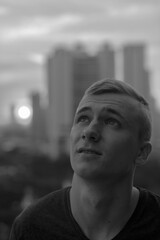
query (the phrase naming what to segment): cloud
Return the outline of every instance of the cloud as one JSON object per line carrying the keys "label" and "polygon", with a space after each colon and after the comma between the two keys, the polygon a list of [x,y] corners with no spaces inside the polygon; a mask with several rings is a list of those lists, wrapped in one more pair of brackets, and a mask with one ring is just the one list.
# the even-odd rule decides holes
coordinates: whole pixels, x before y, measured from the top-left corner
{"label": "cloud", "polygon": [[61,15],[65,13],[70,14],[70,13],[79,14],[90,12],[97,12],[102,11],[103,7],[106,2],[101,0],[101,1],[96,2],[98,1],[92,0],[94,1],[87,0],[89,1],[80,0],[82,1],[74,0],[58,0],[60,1],[52,0],[26,0],[6,0],[5,2],[5,6],[11,8],[12,10],[12,15],[17,16],[17,15],[22,17],[25,16],[33,16],[37,15],[41,16],[42,15],[53,16]]}
{"label": "cloud", "polygon": [[11,9],[11,17],[15,18],[18,17],[22,18],[27,16],[31,18],[34,16],[57,16],[65,14],[71,14],[71,13],[90,16],[90,15],[94,14],[94,15],[102,13],[103,14],[107,8],[114,16],[120,13],[121,17],[122,15],[121,13],[127,14],[131,13],[132,14],[139,12],[143,13],[147,11],[148,13],[159,9],[160,5],[159,0],[131,0],[103,0],[99,1],[95,0],[80,0],[82,1],[76,0],[58,0],[60,1],[52,0],[24,0],[5,0],[5,7]]}
{"label": "cloud", "polygon": [[43,65],[44,64],[46,60],[44,55],[40,54],[36,53],[38,54],[35,53],[33,53],[28,56],[28,60],[33,62],[34,63],[41,65]]}
{"label": "cloud", "polygon": [[128,5],[121,7],[115,7],[113,6],[109,8],[107,8],[107,14],[114,18],[119,18],[123,19],[127,17],[127,18],[131,18],[130,19],[134,17],[143,18],[147,16],[148,17],[153,16],[153,14],[157,13],[157,10],[159,14],[159,10],[156,7],[152,5],[148,5],[142,6],[133,2],[133,3],[127,6]]}
{"label": "cloud", "polygon": [[144,5],[144,2],[137,3],[136,1],[132,2],[126,0],[129,2],[123,1],[118,2],[114,1],[108,1],[101,13],[93,13],[88,15],[84,17],[84,21],[75,28],[74,26],[70,26],[70,34],[72,33],[83,36],[89,35],[87,36],[95,37],[100,39],[105,37],[111,39],[109,38],[115,39],[112,41],[118,41],[123,39],[128,40],[143,40],[149,42],[155,42],[156,37],[159,41],[159,36],[160,36],[159,32],[160,12],[160,3],[157,7],[154,3],[149,2]]}
{"label": "cloud", "polygon": [[0,17],[5,16],[9,13],[9,8],[5,7],[0,5]]}
{"label": "cloud", "polygon": [[[151,46],[159,45],[160,39],[159,25],[160,21],[160,0],[99,0],[101,1],[93,0],[44,0],[3,0],[3,6],[0,1],[0,75],[0,80],[3,85],[16,84],[28,84],[33,85],[33,78],[38,87],[42,82],[42,66],[48,53],[53,49],[56,44],[61,44],[66,43],[71,44],[77,41],[82,41],[88,44],[108,41],[114,44],[121,44],[128,41],[143,41],[147,43]],[[156,59],[157,66],[154,61],[153,65],[158,69],[159,57]],[[156,53],[152,53],[152,59],[155,58]]]}
{"label": "cloud", "polygon": [[[118,35],[122,38],[131,35],[135,38],[146,39],[156,38],[155,37],[160,34],[158,33],[160,17],[160,3],[156,0],[154,2],[150,0],[133,1],[129,0],[107,0],[96,1],[94,0],[82,1],[74,0],[65,0],[65,5],[63,0],[56,1],[52,0],[36,0],[32,1],[16,0],[13,1],[9,0],[7,2],[12,10],[8,24],[12,24],[4,29],[2,25],[0,32],[2,37],[0,41],[6,42],[8,41],[12,43],[12,41],[17,42],[23,41],[23,43],[31,41],[43,42],[47,44],[51,41],[62,41],[62,37],[66,37],[69,41],[80,37],[80,39],[88,39],[90,34],[92,40],[95,35],[95,39],[102,39],[106,36],[110,36],[117,37]],[[150,30],[151,34],[148,34]]]}
{"label": "cloud", "polygon": [[2,37],[3,41],[20,41],[24,39],[28,39],[32,40],[36,38],[45,37],[49,34],[50,34],[54,32],[61,31],[62,29],[72,25],[75,25],[79,23],[83,20],[80,16],[77,16],[73,14],[71,15],[66,14],[61,16],[55,17],[36,17],[32,19],[27,19],[24,21],[15,26],[11,26],[5,29],[1,30]]}

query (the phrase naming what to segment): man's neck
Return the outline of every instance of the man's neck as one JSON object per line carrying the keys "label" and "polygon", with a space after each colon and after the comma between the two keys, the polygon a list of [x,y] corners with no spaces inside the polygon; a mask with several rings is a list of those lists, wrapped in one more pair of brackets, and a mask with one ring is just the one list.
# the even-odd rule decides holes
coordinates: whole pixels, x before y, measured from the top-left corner
{"label": "man's neck", "polygon": [[[132,184],[124,185],[117,184],[115,185],[107,183],[103,184],[93,184],[93,182],[84,180],[75,175],[73,178],[72,186],[70,196],[71,208],[73,216],[80,226],[82,230],[86,236],[93,240],[104,239],[110,239],[114,237],[124,226],[132,214],[137,204],[138,200],[138,189],[132,188]],[[103,237],[108,235],[108,238]]]}

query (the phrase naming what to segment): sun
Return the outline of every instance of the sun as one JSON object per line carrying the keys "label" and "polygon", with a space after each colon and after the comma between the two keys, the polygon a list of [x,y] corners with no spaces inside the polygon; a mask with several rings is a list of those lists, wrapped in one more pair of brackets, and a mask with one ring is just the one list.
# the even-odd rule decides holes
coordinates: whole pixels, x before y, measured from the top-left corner
{"label": "sun", "polygon": [[31,109],[27,106],[21,106],[18,108],[18,112],[16,113],[18,113],[18,117],[21,119],[25,119],[23,120],[28,119],[29,119],[31,115]]}
{"label": "sun", "polygon": [[25,104],[23,105],[18,105],[15,110],[15,116],[18,122],[22,124],[29,124],[31,120],[32,116],[32,109],[30,105]]}

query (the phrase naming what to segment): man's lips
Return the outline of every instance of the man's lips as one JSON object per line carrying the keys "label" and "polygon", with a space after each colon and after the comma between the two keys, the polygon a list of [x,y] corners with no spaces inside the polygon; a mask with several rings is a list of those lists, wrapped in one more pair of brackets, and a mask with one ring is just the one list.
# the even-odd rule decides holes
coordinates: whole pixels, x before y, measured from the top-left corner
{"label": "man's lips", "polygon": [[80,148],[76,151],[79,153],[93,154],[102,155],[102,153],[92,148],[87,148],[81,147],[83,148]]}

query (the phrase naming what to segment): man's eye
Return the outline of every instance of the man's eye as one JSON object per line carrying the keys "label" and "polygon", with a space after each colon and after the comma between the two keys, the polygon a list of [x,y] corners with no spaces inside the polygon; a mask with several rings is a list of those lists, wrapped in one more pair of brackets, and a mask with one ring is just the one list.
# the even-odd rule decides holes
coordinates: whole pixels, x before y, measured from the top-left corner
{"label": "man's eye", "polygon": [[80,116],[77,120],[78,124],[80,122],[84,122],[84,123],[89,121],[89,120],[88,116]]}
{"label": "man's eye", "polygon": [[117,119],[110,118],[106,120],[105,119],[105,124],[108,125],[119,127],[120,125],[119,121],[115,120]]}

